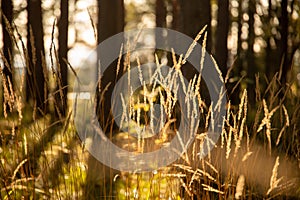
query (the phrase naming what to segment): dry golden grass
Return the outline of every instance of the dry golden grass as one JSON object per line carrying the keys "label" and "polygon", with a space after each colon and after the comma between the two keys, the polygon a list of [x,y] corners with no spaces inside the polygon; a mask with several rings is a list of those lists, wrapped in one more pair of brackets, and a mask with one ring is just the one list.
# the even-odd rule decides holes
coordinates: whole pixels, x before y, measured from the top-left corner
{"label": "dry golden grass", "polygon": [[[278,84],[276,75],[270,82],[266,90],[262,92],[260,76],[256,76],[256,91],[245,90],[240,91],[240,101],[238,105],[227,104],[227,115],[224,120],[220,140],[204,159],[198,159],[206,140],[209,144],[208,127],[214,124],[213,118],[216,106],[206,104],[200,92],[201,75],[195,76],[186,84],[181,70],[196,44],[204,32],[204,41],[202,51],[204,55],[206,35],[203,28],[199,33],[185,55],[176,55],[172,49],[173,66],[167,75],[162,80],[161,63],[158,55],[153,56],[158,67],[151,78],[150,88],[145,83],[141,70],[141,61],[137,56],[136,60],[139,73],[137,77],[143,87],[138,94],[144,98],[135,99],[130,83],[132,76],[131,72],[130,51],[122,59],[123,45],[121,46],[117,66],[117,75],[128,71],[128,85],[131,97],[120,96],[122,103],[121,127],[129,126],[130,119],[134,123],[129,132],[115,133],[107,126],[107,135],[112,135],[111,141],[123,149],[144,153],[159,149],[176,137],[181,141],[180,158],[176,163],[165,168],[142,174],[118,172],[107,167],[100,163],[85,150],[76,135],[76,131],[71,119],[71,110],[66,120],[58,119],[54,122],[49,114],[40,119],[36,117],[36,107],[29,110],[23,98],[24,74],[20,76],[21,83],[18,87],[12,88],[12,80],[7,79],[1,72],[4,102],[9,107],[3,107],[3,117],[0,121],[0,199],[42,198],[51,199],[84,199],[88,194],[92,198],[100,194],[109,199],[115,196],[120,199],[136,199],[138,194],[141,199],[196,199],[243,199],[300,198],[299,162],[300,158],[299,123],[300,104],[296,97],[286,90],[282,99],[278,99],[278,93],[285,89]],[[176,104],[179,86],[183,88],[185,99],[189,109],[186,113],[191,139],[196,138],[188,148],[177,134]],[[166,121],[160,120],[160,132],[156,138],[144,138],[144,132],[148,130],[151,135],[156,128],[151,116],[148,122],[143,122],[143,111],[152,111],[156,98],[160,104],[160,114],[166,116]],[[50,73],[44,62],[43,67],[48,86],[54,83],[60,84],[61,80],[59,72],[52,67]],[[23,57],[24,66],[29,62],[25,46],[17,47]],[[101,92],[99,100],[101,105],[105,99],[104,95],[112,83],[108,83]],[[256,96],[255,106],[247,100],[249,92],[255,92]],[[47,99],[54,110],[57,106],[53,98]],[[51,97],[58,93],[62,96],[61,90],[49,92]],[[204,57],[202,56],[199,69],[203,69]],[[31,163],[37,164],[34,169],[29,168]],[[58,59],[56,55],[52,55],[53,62]],[[101,115],[98,120],[107,123]],[[201,117],[201,125],[195,118]],[[99,88],[103,77],[99,77]],[[12,34],[13,40],[17,43],[16,37]],[[230,78],[228,72],[225,82]],[[29,173],[26,169],[30,169],[34,171]],[[124,69],[121,69],[123,59]],[[76,77],[76,72],[71,68]],[[108,139],[105,135],[101,137]],[[224,95],[224,90],[220,95]]]}

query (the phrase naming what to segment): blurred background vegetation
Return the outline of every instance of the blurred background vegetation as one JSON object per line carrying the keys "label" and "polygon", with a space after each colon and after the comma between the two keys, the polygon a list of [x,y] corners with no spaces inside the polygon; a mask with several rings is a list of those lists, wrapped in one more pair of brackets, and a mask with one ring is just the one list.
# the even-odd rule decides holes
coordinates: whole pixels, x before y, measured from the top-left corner
{"label": "blurred background vegetation", "polygon": [[[130,0],[110,2],[102,1],[85,1],[81,0],[71,1],[16,1],[2,1],[1,12],[3,16],[1,25],[2,66],[4,75],[10,78],[11,82],[18,82],[20,71],[26,69],[26,65],[30,66],[26,78],[26,101],[36,101],[37,106],[46,110],[47,105],[43,103],[52,88],[48,85],[45,89],[41,83],[37,89],[30,89],[34,78],[39,83],[44,82],[45,78],[41,68],[33,65],[42,66],[43,60],[47,69],[53,68],[61,72],[62,86],[65,94],[68,80],[75,77],[68,77],[68,68],[64,59],[67,59],[71,66],[76,69],[96,45],[111,36],[122,31],[135,28],[162,27],[174,29],[194,38],[204,25],[207,25],[208,36],[206,48],[215,58],[225,78],[229,68],[232,67],[229,83],[235,83],[240,81],[239,88],[251,88],[255,86],[255,74],[259,73],[270,81],[274,76],[276,72],[280,72],[278,80],[285,88],[287,84],[296,96],[299,92],[300,77],[299,60],[300,31],[299,14],[299,2],[295,0],[270,0],[224,1],[206,0],[185,2],[178,0]],[[22,54],[26,54],[37,63],[25,63]],[[51,55],[57,56],[59,62],[55,63]],[[238,95],[233,93],[230,97],[234,101]],[[30,75],[30,68],[34,69],[35,76]],[[34,51],[32,51],[31,43],[34,43]],[[15,35],[15,42],[10,36]],[[33,42],[27,42],[32,38]],[[55,50],[59,52],[55,55]]]}

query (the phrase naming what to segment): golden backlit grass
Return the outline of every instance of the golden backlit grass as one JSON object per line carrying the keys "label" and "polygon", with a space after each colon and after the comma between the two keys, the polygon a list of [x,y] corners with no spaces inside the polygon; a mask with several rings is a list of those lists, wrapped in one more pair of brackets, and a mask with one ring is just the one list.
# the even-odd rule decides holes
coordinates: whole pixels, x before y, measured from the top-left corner
{"label": "golden backlit grass", "polygon": [[[181,142],[180,159],[170,166],[147,173],[126,173],[113,170],[92,159],[79,140],[70,114],[75,111],[71,109],[66,119],[54,119],[51,113],[40,118],[36,117],[36,108],[29,109],[23,98],[24,79],[25,75],[21,75],[21,84],[13,88],[10,80],[1,73],[4,99],[3,116],[0,121],[0,191],[1,199],[39,198],[60,199],[85,199],[87,193],[91,191],[86,186],[95,185],[92,197],[96,199],[96,194],[110,200],[113,196],[118,199],[232,199],[283,198],[300,198],[299,164],[300,156],[299,126],[300,106],[298,98],[288,89],[278,83],[278,74],[269,82],[265,92],[260,87],[261,77],[256,75],[256,89],[240,89],[240,103],[234,106],[229,99],[219,141],[204,159],[199,159],[205,140],[208,135],[208,127],[214,125],[213,117],[215,113],[213,105],[207,105],[201,95],[201,72],[186,83],[181,70],[199,38],[204,37],[202,55],[204,55],[206,33],[202,28],[185,55],[177,55],[172,51],[173,66],[164,78],[160,69],[162,65],[158,55],[154,55],[157,69],[151,78],[151,84],[146,84],[142,75],[140,58],[135,58],[139,69],[138,78],[142,86],[136,97],[133,90],[128,97],[121,94],[122,108],[121,127],[128,126],[129,132],[107,132],[106,135],[113,135],[112,141],[122,148],[140,153],[156,150],[169,143],[176,136]],[[175,113],[179,86],[183,90],[188,109],[186,114],[190,133],[191,145],[187,147],[177,133]],[[154,135],[155,125],[151,111],[157,99],[159,100],[161,116],[166,115],[166,121],[158,120],[161,132],[153,139],[145,139],[145,132]],[[129,51],[122,60],[123,45],[122,44],[118,61],[116,74],[128,71],[128,89],[130,86],[132,65]],[[52,73],[47,72],[49,85],[60,82],[59,73],[51,66]],[[61,91],[52,90],[48,100],[54,111],[57,105],[53,96]],[[248,96],[249,92],[255,92],[256,102],[249,102]],[[107,85],[100,95],[100,102],[104,102],[104,94],[111,85]],[[150,120],[143,122],[143,111],[149,112]],[[28,58],[23,44],[23,63],[28,63]],[[196,115],[201,115],[202,128]],[[225,82],[229,81],[230,71],[225,77]],[[199,65],[203,70],[204,56]],[[279,91],[284,91],[284,96],[279,98]],[[31,163],[37,163],[34,169],[30,167]],[[98,120],[106,120],[101,115]],[[121,69],[123,59],[124,69]],[[52,54],[54,62],[56,57]],[[28,169],[34,170],[28,173]],[[53,75],[50,79],[49,74]]]}

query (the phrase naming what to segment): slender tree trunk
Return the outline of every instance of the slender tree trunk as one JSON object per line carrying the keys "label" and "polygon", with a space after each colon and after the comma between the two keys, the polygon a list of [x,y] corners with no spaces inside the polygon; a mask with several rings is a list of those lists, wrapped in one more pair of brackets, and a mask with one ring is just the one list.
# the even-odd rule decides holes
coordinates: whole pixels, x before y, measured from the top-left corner
{"label": "slender tree trunk", "polygon": [[[9,82],[13,85],[13,48],[11,39],[10,35],[8,31],[10,27],[9,27],[12,21],[13,17],[13,5],[11,0],[2,0],[1,3],[1,7],[2,15],[1,17],[2,21],[1,21],[3,37],[3,55],[1,55],[2,59],[3,61],[4,59],[3,70],[3,74],[5,77],[7,83]],[[5,109],[7,112],[9,108],[7,104],[3,105],[4,107],[5,105]],[[2,92],[2,101],[4,104],[4,92]]]}
{"label": "slender tree trunk", "polygon": [[[167,14],[166,5],[164,0],[156,0],[155,9],[156,23],[156,27],[166,28],[166,18]],[[158,54],[159,59],[160,59],[165,55],[165,51],[164,53],[163,50],[156,49],[155,52],[157,56]],[[163,41],[160,39],[165,37],[164,36],[160,34],[156,33],[155,38],[156,40],[156,44],[158,44],[158,41]],[[167,53],[168,60],[170,60],[171,56],[170,53]],[[170,63],[169,63],[170,65],[172,64]]]}
{"label": "slender tree trunk", "polygon": [[[250,89],[251,91],[254,87],[255,89],[255,74],[257,70],[254,53],[254,44],[255,40],[254,23],[255,3],[254,0],[249,0],[248,11],[249,19],[248,24],[249,26],[248,31],[249,29],[248,38],[248,48],[246,56],[247,56],[247,77],[252,81],[248,82],[248,88],[252,88]],[[251,103],[255,103],[255,95],[254,91],[248,93],[249,102]]]}
{"label": "slender tree trunk", "polygon": [[183,22],[182,20],[183,28],[182,32],[193,38],[195,38],[199,31],[206,25],[207,25],[207,36],[206,48],[209,53],[210,53],[212,48],[211,29],[211,5],[210,0],[191,0],[188,2],[181,0],[180,3],[183,16]]}
{"label": "slender tree trunk", "polygon": [[[266,65],[265,72],[269,80],[271,80],[276,70],[276,68],[275,64],[273,60],[274,53],[271,47],[271,43],[272,35],[271,31],[269,31],[266,36],[266,44],[267,42],[265,64]],[[267,21],[269,22],[267,26],[269,26],[269,30],[271,30],[272,26],[271,28],[272,12],[272,0],[269,0],[268,3],[269,3],[268,8],[268,12]]]}
{"label": "slender tree trunk", "polygon": [[242,2],[239,2],[238,13],[238,31],[237,53],[238,57],[237,66],[238,64],[237,68],[238,72],[237,71],[238,76],[244,67],[243,58],[244,60],[244,55],[242,45],[242,36],[241,38],[242,32],[242,16],[244,13],[243,9]]}
{"label": "slender tree trunk", "polygon": [[227,60],[228,56],[227,41],[228,37],[229,19],[229,0],[218,0],[218,16],[217,21],[218,19],[218,25],[216,35],[216,44],[215,57],[224,78],[226,76],[227,70]]}
{"label": "slender tree trunk", "polygon": [[281,9],[280,28],[280,36],[281,34],[280,47],[279,53],[281,60],[281,83],[285,85],[286,81],[287,75],[290,69],[290,66],[288,66],[289,62],[288,61],[288,20],[288,13],[287,9],[288,5],[287,0],[282,0],[281,3]]}
{"label": "slender tree trunk", "polygon": [[[98,24],[97,28],[98,36],[98,44],[110,37],[114,35],[123,31],[124,27],[124,4],[123,0],[116,0],[112,1],[108,0],[98,0],[98,5],[99,9],[98,16]],[[111,83],[111,84],[104,96],[105,101],[104,103],[104,107],[101,111],[99,105],[97,105],[97,114],[103,116],[107,119],[109,115],[111,106],[110,104],[110,100],[114,84],[117,78],[116,73],[117,66],[117,62],[113,62],[106,70],[105,72],[100,72],[102,73],[101,82],[101,91],[103,91],[107,85],[107,84]],[[101,52],[98,52],[98,56],[101,55]]]}
{"label": "slender tree trunk", "polygon": [[56,101],[57,106],[56,107],[56,111],[57,117],[62,118],[66,117],[67,110],[67,106],[68,80],[68,67],[64,59],[67,59],[68,49],[68,19],[69,15],[68,8],[68,0],[61,0],[61,15],[58,24],[58,33],[59,33],[58,37],[59,49],[58,48],[59,64],[58,69],[59,75],[59,79],[57,83],[57,90],[60,92],[57,92]]}
{"label": "slender tree trunk", "polygon": [[98,16],[98,24],[97,28],[98,32],[98,43],[100,43],[106,39],[118,33],[123,31],[124,27],[124,4],[123,0],[116,0],[112,1],[108,0],[98,0],[99,11]]}
{"label": "slender tree trunk", "polygon": [[[240,77],[245,65],[245,52],[243,48],[242,47],[242,43],[243,41],[241,36],[242,34],[242,29],[243,19],[242,17],[244,13],[244,9],[242,3],[242,1],[239,1],[238,9],[237,26],[238,31],[237,36],[237,58],[235,63],[235,67],[233,69],[233,75],[232,73],[231,77]],[[239,85],[237,88],[236,85],[238,81],[237,79],[235,82],[233,82],[227,83],[228,87],[228,94],[230,99],[233,104],[237,105],[239,102],[240,101],[239,96]]]}
{"label": "slender tree trunk", "polygon": [[254,80],[254,76],[256,69],[254,57],[254,49],[255,35],[254,28],[255,30],[254,23],[255,4],[254,0],[249,0],[249,5],[248,9],[249,9],[248,13],[249,17],[248,26],[249,24],[248,32],[249,30],[248,37],[248,42],[247,61],[247,68],[248,76],[253,80]]}
{"label": "slender tree trunk", "polygon": [[179,31],[182,31],[180,27],[180,23],[181,25],[180,21],[181,17],[180,19],[180,12],[181,10],[178,0],[172,0],[172,18],[173,16],[172,23],[172,29]]}
{"label": "slender tree trunk", "polygon": [[[113,193],[113,170],[105,166],[93,157],[94,156],[89,155],[88,162],[88,168],[86,181],[86,185],[84,191],[84,199],[112,199]],[[98,0],[98,23],[97,27],[98,37],[98,42],[99,44],[103,41],[112,36],[123,31],[124,27],[124,4],[123,0]],[[116,74],[117,64],[117,59],[105,71],[101,71],[102,77],[98,77],[98,81],[101,81],[100,93],[97,88],[97,98],[96,113],[97,113],[99,122],[101,127],[107,126],[110,127],[106,130],[104,130],[106,135],[112,137],[112,132],[110,128],[113,124],[106,125],[112,122],[112,117],[110,116],[111,108],[111,97],[114,86],[117,78]],[[101,93],[110,82],[111,85],[107,88],[104,94],[104,102],[100,102]],[[101,56],[101,52],[98,52],[98,56]],[[101,65],[101,59],[100,62]]]}
{"label": "slender tree trunk", "polygon": [[[180,25],[180,31],[193,39],[196,37],[200,30],[206,26],[207,35],[206,44],[206,52],[211,53],[212,46],[211,31],[211,5],[210,0],[192,0],[188,1],[182,0],[178,0],[180,7],[181,14]],[[181,68],[183,76],[188,80],[192,79],[195,75],[199,73],[190,63],[187,63]],[[202,97],[206,100],[207,104],[210,100],[209,95],[209,93],[205,84],[201,84],[201,89],[200,87]],[[202,38],[198,41],[202,46],[203,38],[205,37],[201,37]]]}
{"label": "slender tree trunk", "polygon": [[[2,0],[1,3],[2,16],[1,17],[2,21],[1,26],[2,24],[3,40],[3,53],[4,57],[7,62],[8,66],[4,64],[3,69],[3,71],[4,75],[12,81],[12,73],[13,69],[12,56],[12,43],[11,38],[8,31],[9,27],[6,25],[11,24],[13,16],[12,17],[13,8],[12,1],[10,0]],[[6,18],[7,20],[4,19]]]}
{"label": "slender tree trunk", "polygon": [[44,38],[43,30],[42,17],[41,0],[28,0],[27,3],[28,20],[27,27],[27,40],[28,62],[26,78],[27,83],[26,92],[27,96],[26,97],[27,102],[33,101],[34,105],[37,108],[38,114],[43,114],[47,112],[47,105],[46,101],[48,93],[47,85],[45,81],[45,77],[44,70],[46,70],[46,66],[44,66],[43,55],[45,54],[44,47],[44,41],[43,36]]}
{"label": "slender tree trunk", "polygon": [[164,2],[164,0],[156,0],[156,26],[159,27],[166,27],[166,6]]}

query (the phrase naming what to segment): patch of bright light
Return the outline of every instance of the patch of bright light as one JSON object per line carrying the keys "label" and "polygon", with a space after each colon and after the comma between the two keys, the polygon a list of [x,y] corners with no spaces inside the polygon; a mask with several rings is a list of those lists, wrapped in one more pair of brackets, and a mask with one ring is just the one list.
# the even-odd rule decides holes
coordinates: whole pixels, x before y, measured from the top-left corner
{"label": "patch of bright light", "polygon": [[80,22],[84,23],[89,22],[90,18],[89,14],[87,13],[89,12],[78,12],[78,14],[77,12],[74,18],[74,19],[76,22]]}
{"label": "patch of bright light", "polygon": [[72,100],[77,99],[83,100],[87,100],[91,99],[91,94],[88,92],[81,92],[79,93],[72,92],[68,93],[68,94],[67,98]]}
{"label": "patch of bright light", "polygon": [[254,52],[258,53],[259,52],[261,51],[261,48],[259,44],[255,43],[253,47]]}
{"label": "patch of bright light", "polygon": [[297,80],[300,81],[300,73],[298,73],[297,76]]}
{"label": "patch of bright light", "polygon": [[239,6],[239,2],[237,1],[232,1],[231,3],[233,7],[237,8]]}
{"label": "patch of bright light", "polygon": [[141,4],[141,5],[146,3],[146,0],[135,0],[133,1],[137,4]]}
{"label": "patch of bright light", "polygon": [[155,43],[155,39],[154,39],[153,35],[146,35],[144,39],[145,44],[148,46],[150,46],[154,44]]}
{"label": "patch of bright light", "polygon": [[249,19],[249,15],[246,13],[244,13],[243,16],[243,20],[248,21]]}
{"label": "patch of bright light", "polygon": [[299,18],[299,14],[294,10],[292,14],[292,18],[293,20],[297,20]]}
{"label": "patch of bright light", "polygon": [[212,18],[211,25],[212,26],[214,27],[217,26],[217,20],[213,19]]}
{"label": "patch of bright light", "polygon": [[268,0],[261,0],[261,4],[265,7],[267,7],[269,4]]}
{"label": "patch of bright light", "polygon": [[246,42],[242,42],[242,47],[244,50],[248,49],[248,43]]}
{"label": "patch of bright light", "polygon": [[124,0],[124,3],[127,4],[133,3],[136,4],[141,5],[146,3],[146,0]]}
{"label": "patch of bright light", "polygon": [[85,46],[81,45],[78,45],[69,50],[68,55],[69,60],[72,66],[75,68],[81,67],[82,62],[88,58],[88,57],[91,58],[91,49]]}
{"label": "patch of bright light", "polygon": [[94,33],[92,29],[88,29],[84,30],[81,34],[81,36],[85,42],[86,42],[90,45],[96,45],[96,39],[94,35]]}
{"label": "patch of bright light", "polygon": [[80,9],[85,10],[90,6],[96,3],[92,0],[78,0],[76,3],[77,8]]}

